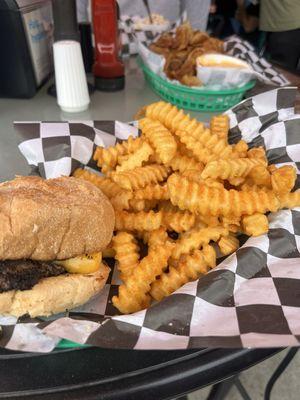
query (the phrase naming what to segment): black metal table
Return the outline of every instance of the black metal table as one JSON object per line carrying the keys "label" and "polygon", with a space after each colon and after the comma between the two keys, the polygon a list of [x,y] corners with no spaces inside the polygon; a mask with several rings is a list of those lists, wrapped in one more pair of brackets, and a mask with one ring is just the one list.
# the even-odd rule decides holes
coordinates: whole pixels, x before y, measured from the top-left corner
{"label": "black metal table", "polygon": [[0,398],[18,399],[22,398],[50,400],[62,399],[67,400],[83,399],[88,400],[96,399],[107,400],[133,400],[137,399],[154,400],[174,399],[200,388],[227,379],[277,353],[282,349],[209,349],[182,351],[137,351],[100,349],[95,347],[63,350],[56,350],[49,354],[23,353],[0,350]]}

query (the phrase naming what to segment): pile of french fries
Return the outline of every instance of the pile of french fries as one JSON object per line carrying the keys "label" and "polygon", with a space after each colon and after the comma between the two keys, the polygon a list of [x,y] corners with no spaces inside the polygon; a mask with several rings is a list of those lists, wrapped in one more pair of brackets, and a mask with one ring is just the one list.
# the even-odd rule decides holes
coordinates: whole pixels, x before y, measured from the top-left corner
{"label": "pile of french fries", "polygon": [[[216,266],[216,249],[226,256],[239,248],[239,233],[256,236],[267,233],[269,228],[266,213],[300,205],[300,192],[291,192],[295,184],[296,172],[292,166],[285,165],[279,168],[268,163],[263,147],[249,149],[247,144],[242,140],[231,146],[227,140],[229,121],[226,115],[212,117],[209,128],[171,104],[161,101],[144,107],[142,117],[139,121],[141,137],[131,138],[110,148],[97,148],[94,157],[104,176],[100,176],[83,169],[76,169],[74,176],[92,182],[104,192],[115,208],[116,220],[115,233],[108,253],[116,258],[122,281],[117,295],[112,298],[114,306],[122,313],[131,313],[149,307],[152,300],[161,300],[188,282],[197,279]],[[140,254],[140,245],[143,241],[149,251],[143,258]]]}

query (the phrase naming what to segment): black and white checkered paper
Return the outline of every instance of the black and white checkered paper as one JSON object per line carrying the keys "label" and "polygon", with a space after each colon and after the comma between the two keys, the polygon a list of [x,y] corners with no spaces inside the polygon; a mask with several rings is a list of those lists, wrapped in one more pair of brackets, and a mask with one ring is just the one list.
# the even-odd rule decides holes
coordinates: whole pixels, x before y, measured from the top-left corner
{"label": "black and white checkered paper", "polygon": [[[121,42],[122,46],[122,56],[128,56],[133,55],[138,53],[137,41],[143,44],[148,47],[153,41],[155,41],[162,32],[158,32],[157,28],[153,30],[149,29],[135,29],[135,23],[138,17],[139,16],[128,17],[130,16],[121,16],[119,23],[120,35]],[[173,31],[180,25],[187,20],[187,14],[185,10],[176,22],[170,24],[167,30],[169,31]]]}
{"label": "black and white checkered paper", "polygon": [[[300,339],[300,208],[291,210],[284,210],[269,215],[270,227],[269,233],[259,237],[241,237],[241,247],[205,276],[197,281],[188,283],[172,295],[149,308],[131,315],[118,315],[111,302],[112,296],[116,294],[120,282],[113,260],[108,260],[112,269],[109,279],[101,293],[87,304],[65,315],[56,316],[47,320],[21,318],[18,322],[14,318],[0,317],[1,330],[0,345],[6,348],[47,352],[54,348],[60,338],[66,338],[80,343],[112,348],[141,349],[180,349],[210,347],[266,347],[299,346]],[[137,127],[114,121],[96,121],[92,122],[49,122],[15,123],[15,128],[20,140],[19,148],[29,163],[46,178],[68,174],[80,165],[93,166],[90,160],[95,145],[110,145],[125,138],[130,134],[138,135]],[[230,140],[233,144],[243,137],[251,146],[265,146],[270,162],[278,165],[293,164],[299,173],[300,161],[300,115],[294,115],[295,88],[279,88],[248,99],[227,112],[230,118]],[[297,189],[300,184],[297,179]]]}

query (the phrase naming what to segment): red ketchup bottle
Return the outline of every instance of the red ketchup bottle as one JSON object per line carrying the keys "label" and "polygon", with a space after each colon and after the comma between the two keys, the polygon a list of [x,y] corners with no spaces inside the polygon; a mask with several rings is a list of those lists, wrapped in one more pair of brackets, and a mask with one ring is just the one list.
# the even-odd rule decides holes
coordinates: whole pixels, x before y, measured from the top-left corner
{"label": "red ketchup bottle", "polygon": [[119,39],[118,22],[118,15],[119,13],[117,1],[113,0],[92,0],[92,9],[93,25],[95,41],[95,59],[93,67],[93,72],[95,79],[95,88],[104,91],[117,91],[123,89],[125,84],[124,65],[119,57],[121,43]]}

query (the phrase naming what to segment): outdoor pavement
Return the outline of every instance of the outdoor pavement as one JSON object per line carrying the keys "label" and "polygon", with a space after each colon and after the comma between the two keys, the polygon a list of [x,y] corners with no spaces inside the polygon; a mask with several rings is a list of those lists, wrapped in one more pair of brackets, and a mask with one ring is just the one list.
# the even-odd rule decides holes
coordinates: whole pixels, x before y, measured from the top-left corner
{"label": "outdoor pavement", "polygon": [[[264,391],[267,383],[270,377],[285,355],[287,351],[286,349],[278,354],[255,366],[242,373],[240,377],[241,380],[252,400],[263,400]],[[271,396],[271,400],[300,400],[300,349],[295,357],[291,362],[282,376],[279,378],[274,387]],[[188,400],[205,400],[211,388],[207,387],[188,395]],[[242,398],[237,390],[234,386],[227,395],[226,400],[241,400]]]}

